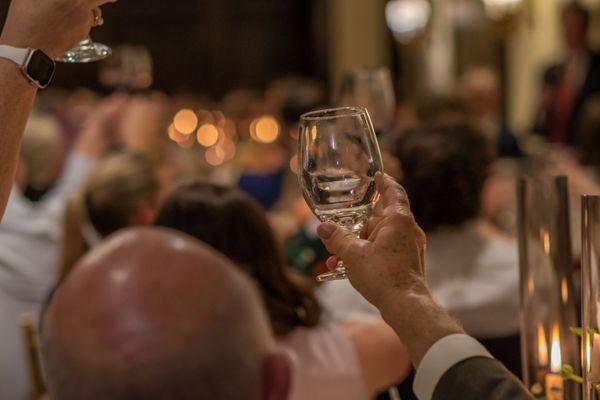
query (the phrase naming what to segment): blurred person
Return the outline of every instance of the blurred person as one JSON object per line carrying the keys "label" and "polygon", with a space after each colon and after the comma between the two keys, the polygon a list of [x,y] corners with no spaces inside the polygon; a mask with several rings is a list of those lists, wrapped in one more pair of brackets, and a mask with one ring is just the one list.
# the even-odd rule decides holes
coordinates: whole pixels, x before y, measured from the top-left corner
{"label": "blurred person", "polygon": [[21,145],[17,184],[22,190],[24,196],[29,200],[35,202],[40,200],[52,187],[59,177],[63,167],[67,150],[65,141],[62,135],[61,128],[55,118],[49,115],[41,115],[33,112],[27,123]]}
{"label": "blurred person", "polygon": [[506,120],[502,118],[500,109],[501,105],[501,97],[497,75],[490,68],[480,67],[468,71],[460,80],[460,91],[464,97],[468,104],[480,129],[496,148],[498,157],[522,157],[523,153],[515,136],[508,125]]}
{"label": "blurred person", "polygon": [[588,168],[598,184],[600,184],[600,95],[596,95],[588,101],[585,106],[579,126],[581,134],[580,160],[583,165]]}
{"label": "blurred person", "polygon": [[567,49],[566,59],[562,63],[552,66],[546,70],[543,79],[542,97],[534,129],[545,137],[548,141],[570,145],[581,145],[580,133],[577,126],[581,117],[584,105],[589,98],[600,92],[600,55],[589,48],[587,38],[590,22],[590,13],[587,9],[576,2],[569,2],[562,10],[562,23]]}
{"label": "blurred person", "polygon": [[70,198],[65,212],[63,240],[60,258],[59,278],[63,281],[77,262],[87,251],[100,243],[104,237],[126,227],[140,225],[153,225],[157,211],[161,185],[153,164],[143,154],[126,152],[110,156],[99,163],[90,173],[82,188]]}
{"label": "blurred person", "polygon": [[[492,153],[485,138],[469,125],[433,126],[422,127],[406,133],[400,138],[396,154],[402,165],[402,184],[411,195],[412,210],[416,220],[429,236],[425,254],[428,285],[435,300],[461,322],[467,332],[479,339],[512,371],[520,373],[519,344],[519,282],[517,245],[480,216],[482,191],[487,177]],[[336,282],[325,287],[320,297],[343,320],[352,312],[363,314],[366,318],[378,312],[370,305],[360,301],[346,282]],[[344,304],[353,304],[349,310]]]}
{"label": "blurred person", "polygon": [[112,236],[82,259],[63,283],[58,286],[43,317],[41,335],[43,364],[46,368],[49,394],[52,400],[201,399],[285,400],[291,380],[288,361],[276,348],[258,292],[251,281],[220,254],[189,236],[165,229],[137,227],[125,230]]}
{"label": "blurred person", "polygon": [[429,96],[419,103],[416,108],[416,117],[418,121],[417,126],[420,124],[451,124],[462,123],[473,119],[471,111],[466,101],[458,96],[444,95]]}
{"label": "blurred person", "polygon": [[380,321],[369,323],[350,323],[335,325],[321,323],[321,308],[311,293],[295,286],[286,275],[277,244],[263,212],[257,204],[239,190],[201,182],[194,182],[182,186],[173,192],[162,208],[157,219],[157,225],[173,228],[192,235],[220,251],[256,280],[260,290],[270,318],[272,330],[278,342],[291,356],[293,377],[290,399],[365,399],[403,379],[408,374],[408,366],[405,362],[404,348],[387,325]]}
{"label": "blurred person", "polygon": [[284,148],[277,143],[257,143],[253,141],[239,146],[239,156],[238,158],[241,171],[237,186],[255,199],[266,210],[271,209],[278,201],[281,195],[288,166],[288,157]]}
{"label": "blurred person", "polygon": [[403,173],[401,183],[411,195],[413,213],[417,222],[428,235],[428,244],[426,252],[426,271],[429,287],[436,301],[460,321],[468,333],[480,339],[498,359],[504,362],[511,371],[520,374],[519,342],[519,287],[518,254],[516,242],[499,231],[488,221],[480,217],[483,188],[488,177],[492,155],[486,142],[478,131],[467,125],[448,126],[426,126],[406,134],[400,139],[397,149],[397,156],[401,160]]}
{"label": "blurred person", "polygon": [[[19,52],[34,49],[42,51],[47,59],[54,60],[72,47],[86,36],[96,20],[96,9],[103,4],[116,0],[84,0],[75,2],[70,0],[13,0],[0,35],[0,45],[5,46],[0,54]],[[0,101],[0,167],[0,219],[4,212],[14,179],[22,133],[32,107],[37,90],[37,86],[30,83],[29,79],[42,79],[38,76],[26,77],[17,62],[4,56],[0,56],[0,86],[4,89]],[[38,71],[46,78],[51,78],[54,67],[50,62],[43,71]]]}
{"label": "blurred person", "polygon": [[[121,112],[125,98],[110,98],[88,120],[68,156],[65,166],[50,190],[34,202],[23,196],[27,185],[37,178],[36,173],[47,183],[56,176],[56,158],[60,159],[61,145],[54,149],[44,147],[48,145],[46,134],[36,131],[40,127],[35,120],[28,126],[23,149],[23,156],[17,182],[13,187],[0,228],[0,335],[3,339],[0,344],[0,399],[23,399],[27,394],[25,361],[26,357],[18,324],[19,316],[25,312],[35,314],[56,279],[58,255],[61,239],[61,222],[68,197],[82,182],[98,158],[106,152],[114,141],[113,127]],[[50,142],[56,140],[57,132],[52,132]]]}
{"label": "blurred person", "polygon": [[380,310],[381,314],[406,345],[412,362],[416,369],[414,390],[420,400],[443,400],[447,399],[476,400],[533,400],[532,396],[517,378],[489,354],[481,344],[467,335],[455,319],[436,303],[428,287],[425,277],[426,262],[425,251],[426,238],[412,214],[406,191],[390,177],[377,173],[375,177],[377,189],[382,195],[359,238],[350,232],[332,223],[320,224],[318,233],[329,251],[334,255],[327,260],[327,266],[332,271],[341,259],[348,271],[349,281],[363,297]]}

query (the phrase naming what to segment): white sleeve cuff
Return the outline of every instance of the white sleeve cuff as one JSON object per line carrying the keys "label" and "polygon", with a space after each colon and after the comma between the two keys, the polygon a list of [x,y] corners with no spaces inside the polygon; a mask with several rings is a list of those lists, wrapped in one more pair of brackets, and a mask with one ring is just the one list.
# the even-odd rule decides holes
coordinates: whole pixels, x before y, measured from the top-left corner
{"label": "white sleeve cuff", "polygon": [[445,337],[439,340],[428,350],[417,369],[413,385],[414,392],[419,400],[431,400],[435,389],[440,380],[447,371],[460,362],[473,357],[482,357],[493,358],[487,350],[476,339],[464,334],[454,334]]}

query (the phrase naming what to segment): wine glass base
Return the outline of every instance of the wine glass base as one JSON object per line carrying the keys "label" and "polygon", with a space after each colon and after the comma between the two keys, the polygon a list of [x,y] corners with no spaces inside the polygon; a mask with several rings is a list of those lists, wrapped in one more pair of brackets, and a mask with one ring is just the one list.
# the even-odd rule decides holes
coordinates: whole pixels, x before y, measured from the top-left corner
{"label": "wine glass base", "polygon": [[57,59],[57,61],[67,63],[86,63],[98,61],[110,56],[112,52],[110,47],[100,43],[88,41],[88,42],[80,44],[67,52]]}
{"label": "wine glass base", "polygon": [[330,272],[321,274],[316,277],[316,281],[322,282],[347,279],[346,269],[343,267],[337,267],[336,269]]}

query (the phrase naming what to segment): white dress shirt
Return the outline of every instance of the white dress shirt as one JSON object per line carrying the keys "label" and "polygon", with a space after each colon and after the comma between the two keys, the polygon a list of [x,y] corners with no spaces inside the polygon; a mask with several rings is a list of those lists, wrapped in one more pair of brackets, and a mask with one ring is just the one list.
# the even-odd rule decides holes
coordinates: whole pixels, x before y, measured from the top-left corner
{"label": "white dress shirt", "polygon": [[518,249],[515,242],[483,227],[480,223],[470,222],[460,227],[452,228],[445,228],[428,235],[427,244],[425,269],[428,285],[435,300],[459,320],[468,334],[478,338],[492,338],[513,335],[519,332],[519,282]]}
{"label": "white dress shirt", "polygon": [[63,214],[68,196],[79,186],[93,165],[93,160],[86,156],[74,154],[67,161],[63,174],[53,189],[37,202],[32,202],[25,198],[19,190],[13,188],[4,216],[0,224],[0,339],[0,400],[22,400],[28,396],[26,381],[27,373],[23,341],[18,326],[19,316],[24,313],[31,313],[35,316],[49,289],[56,281],[58,260],[62,237]]}
{"label": "white dress shirt", "polygon": [[465,360],[475,357],[484,357],[493,358],[485,348],[477,341],[468,335],[460,334],[454,334],[445,337],[437,341],[426,353],[417,369],[413,385],[413,391],[419,400],[431,400],[436,387],[443,375],[455,365]]}

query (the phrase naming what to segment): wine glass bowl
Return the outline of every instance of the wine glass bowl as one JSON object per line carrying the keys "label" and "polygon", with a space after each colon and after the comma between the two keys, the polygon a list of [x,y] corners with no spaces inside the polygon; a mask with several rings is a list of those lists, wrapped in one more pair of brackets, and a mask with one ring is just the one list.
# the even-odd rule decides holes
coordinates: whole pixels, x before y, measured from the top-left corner
{"label": "wine glass bowl", "polygon": [[[376,136],[367,110],[361,107],[344,107],[310,112],[301,117],[299,137],[299,180],[305,200],[315,215],[323,222],[332,222],[358,235],[370,215],[373,203],[377,194],[374,178],[376,172],[383,170],[381,158]],[[344,268],[341,263],[335,271],[317,277],[319,281],[341,279],[346,277]]]}
{"label": "wine glass bowl", "polygon": [[57,61],[65,63],[86,63],[98,61],[106,58],[112,54],[111,48],[101,43],[93,42],[89,36],[81,41],[74,47],[57,59]]}
{"label": "wine glass bowl", "polygon": [[376,68],[359,68],[352,71],[344,77],[343,83],[340,89],[338,102],[340,106],[344,106],[352,104],[358,105],[368,109],[376,132],[379,134],[387,132],[393,124],[396,102],[393,83],[389,69],[382,67]]}

